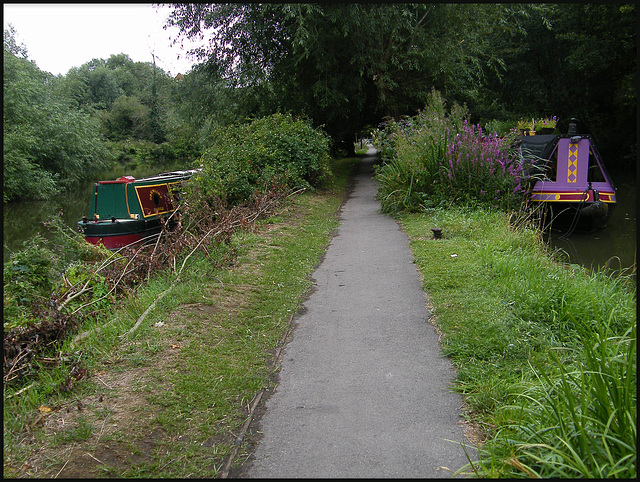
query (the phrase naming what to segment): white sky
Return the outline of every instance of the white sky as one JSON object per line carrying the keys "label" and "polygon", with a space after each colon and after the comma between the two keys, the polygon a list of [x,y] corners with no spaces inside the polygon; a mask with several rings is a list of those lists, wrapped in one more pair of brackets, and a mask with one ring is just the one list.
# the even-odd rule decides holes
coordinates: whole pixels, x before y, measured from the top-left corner
{"label": "white sky", "polygon": [[25,46],[28,53],[28,59],[34,61],[41,70],[57,75],[65,75],[70,68],[80,66],[95,58],[107,59],[113,54],[125,53],[135,62],[154,62],[151,53],[155,53],[157,66],[170,74],[187,73],[191,68],[193,62],[179,46],[171,46],[171,40],[177,36],[177,29],[166,30],[162,28],[170,10],[164,6],[159,9],[151,4],[3,4],[4,30],[11,23],[16,31],[16,42]]}

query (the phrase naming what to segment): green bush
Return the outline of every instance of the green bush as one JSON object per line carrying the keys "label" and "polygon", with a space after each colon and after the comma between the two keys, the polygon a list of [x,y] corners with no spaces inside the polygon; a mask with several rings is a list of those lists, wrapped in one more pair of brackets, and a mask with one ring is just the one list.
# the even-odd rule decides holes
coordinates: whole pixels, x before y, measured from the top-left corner
{"label": "green bush", "polygon": [[307,120],[297,119],[290,115],[275,114],[268,117],[255,120],[249,124],[217,128],[213,135],[214,143],[202,156],[200,162],[203,167],[202,173],[192,181],[208,196],[220,197],[230,205],[241,204],[249,200],[256,191],[265,192],[275,186],[291,188],[309,188],[317,186],[329,173],[329,137],[319,129],[314,129]]}
{"label": "green bush", "polygon": [[[54,218],[45,224],[50,230],[50,241],[38,234],[23,243],[22,249],[14,251],[3,267],[3,314],[5,330],[37,321],[34,314],[45,309],[52,309],[57,295],[66,290],[65,282],[78,278],[79,268],[83,263],[87,263],[87,270],[94,263],[104,258],[110,254],[105,248],[95,246],[85,242],[79,234],[64,224],[60,218]],[[102,280],[97,278],[92,285],[98,286],[93,292],[93,296],[98,297],[97,290],[103,289]]]}
{"label": "green bush", "polygon": [[10,259],[4,266],[3,273],[3,316],[5,329],[28,322],[30,318],[30,306],[47,299],[53,285],[55,256],[53,252],[43,245],[45,241],[39,234],[24,243],[24,248],[11,254]]}

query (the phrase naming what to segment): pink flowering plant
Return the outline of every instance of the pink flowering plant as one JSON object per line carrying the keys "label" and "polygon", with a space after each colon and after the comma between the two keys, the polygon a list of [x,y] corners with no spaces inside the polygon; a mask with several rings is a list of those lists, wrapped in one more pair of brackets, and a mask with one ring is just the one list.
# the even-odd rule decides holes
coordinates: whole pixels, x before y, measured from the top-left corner
{"label": "pink flowering plant", "polygon": [[446,186],[449,200],[462,204],[480,204],[507,209],[519,207],[522,201],[524,178],[524,165],[516,156],[511,148],[515,133],[502,137],[495,133],[485,134],[479,125],[472,125],[465,122],[462,129],[447,144],[444,159],[445,163],[442,173],[446,173],[446,178],[442,174],[440,182]]}
{"label": "pink flowering plant", "polygon": [[513,148],[517,135],[516,129],[504,136],[484,132],[480,126],[470,124],[468,120],[469,114],[466,106],[453,105],[448,111],[440,94],[433,91],[424,110],[414,117],[405,118],[398,122],[388,122],[378,134],[390,139],[386,149],[382,149],[382,165],[377,168],[376,174],[380,185],[379,196],[384,212],[415,211],[433,206],[454,204],[493,207],[507,210],[520,208],[526,197],[526,166]]}

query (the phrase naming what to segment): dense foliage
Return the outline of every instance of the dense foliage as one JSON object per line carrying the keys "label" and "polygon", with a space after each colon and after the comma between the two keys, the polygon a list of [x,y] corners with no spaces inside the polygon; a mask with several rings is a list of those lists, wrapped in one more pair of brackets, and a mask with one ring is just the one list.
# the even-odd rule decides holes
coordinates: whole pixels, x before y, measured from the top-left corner
{"label": "dense foliage", "polygon": [[312,5],[306,4],[176,4],[169,22],[180,27],[185,36],[194,37],[215,32],[216,41],[210,43],[209,48],[196,50],[198,58],[221,70],[234,85],[246,87],[253,96],[262,98],[274,107],[304,113],[326,128],[335,141],[353,141],[353,135],[369,124],[374,125],[384,116],[410,113],[422,104],[431,86],[460,91],[471,88],[482,78],[484,70],[496,68],[490,44],[477,41],[486,31],[486,25],[497,10],[491,6],[466,6],[454,4],[424,4],[404,5],[354,4]]}
{"label": "dense foliage", "polygon": [[440,91],[449,101],[469,105],[473,123],[484,125],[489,121],[560,115],[562,131],[571,117],[579,117],[590,127],[610,165],[635,167],[635,140],[636,13],[634,4],[463,4],[173,4],[173,12],[167,23],[178,26],[185,37],[204,39],[204,46],[193,52],[201,62],[244,93],[238,100],[250,109],[283,110],[307,114],[316,124],[323,124],[334,141],[346,140],[349,145],[356,135],[381,122],[384,117],[412,116],[423,107],[432,87]]}
{"label": "dense foliage", "polygon": [[609,166],[630,168],[635,172],[636,156],[636,37],[638,29],[635,3],[587,3],[517,5],[516,12],[503,26],[503,34],[493,38],[496,55],[504,61],[505,69],[500,77],[487,77],[481,90],[482,103],[472,99],[464,99],[476,116],[501,118],[500,112],[516,112],[525,118],[541,115],[559,115],[561,131],[565,132],[570,117],[580,118],[591,130]]}
{"label": "dense foliage", "polygon": [[70,69],[66,76],[54,76],[41,70],[29,59],[26,46],[17,44],[15,31],[11,28],[4,31],[3,166],[3,202],[21,199],[43,199],[69,188],[114,161],[134,161],[160,162],[176,159],[193,159],[200,151],[196,141],[185,140],[177,112],[180,99],[173,103],[176,81],[150,63],[134,62],[125,54],[113,55],[108,60],[94,59],[81,66]]}
{"label": "dense foliage", "polygon": [[307,120],[293,118],[291,115],[275,114],[240,126],[222,127],[211,134],[214,143],[201,157],[203,172],[190,183],[200,196],[207,198],[216,197],[231,205],[240,204],[249,200],[256,191],[262,193],[269,191],[273,188],[286,189],[306,188],[316,186],[329,172],[329,139],[323,131],[313,128]]}
{"label": "dense foliage", "polygon": [[527,167],[521,157],[516,156],[514,148],[515,130],[504,136],[484,131],[480,126],[469,124],[470,115],[467,108],[454,103],[448,110],[440,93],[433,91],[425,108],[415,116],[386,122],[374,134],[375,144],[381,147],[383,163],[377,168],[376,175],[380,185],[379,195],[384,212],[414,211],[428,207],[453,204],[475,206],[480,205],[511,209],[518,208],[525,200]]}
{"label": "dense foliage", "polygon": [[4,31],[3,141],[3,202],[20,197],[45,197],[53,194],[84,177],[93,169],[102,165],[107,151],[100,139],[97,122],[91,116],[74,108],[69,99],[56,95],[54,77],[39,70],[36,65],[27,59],[25,47],[17,46],[11,31]]}

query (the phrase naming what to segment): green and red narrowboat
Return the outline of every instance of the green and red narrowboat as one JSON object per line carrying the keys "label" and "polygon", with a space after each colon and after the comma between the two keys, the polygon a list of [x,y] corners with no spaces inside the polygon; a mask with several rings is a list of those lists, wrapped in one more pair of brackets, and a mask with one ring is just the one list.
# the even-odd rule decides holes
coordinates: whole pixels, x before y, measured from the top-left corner
{"label": "green and red narrowboat", "polygon": [[530,199],[534,204],[539,203],[543,204],[547,210],[548,220],[554,229],[588,232],[605,228],[616,201],[616,189],[606,169],[599,153],[590,135],[578,133],[576,120],[571,121],[567,134],[559,135],[522,136],[520,148],[523,157],[532,159],[532,170],[530,174],[535,181]]}
{"label": "green and red narrowboat", "polygon": [[171,223],[173,214],[179,204],[181,189],[184,182],[188,181],[197,170],[181,170],[162,173],[154,176],[138,179],[131,176],[123,176],[115,180],[95,182],[89,215],[78,222],[78,229],[83,235],[86,241],[96,245],[101,244],[112,250],[136,243],[154,240],[161,231],[163,222]]}

